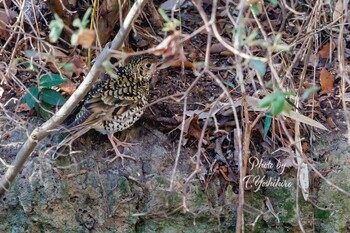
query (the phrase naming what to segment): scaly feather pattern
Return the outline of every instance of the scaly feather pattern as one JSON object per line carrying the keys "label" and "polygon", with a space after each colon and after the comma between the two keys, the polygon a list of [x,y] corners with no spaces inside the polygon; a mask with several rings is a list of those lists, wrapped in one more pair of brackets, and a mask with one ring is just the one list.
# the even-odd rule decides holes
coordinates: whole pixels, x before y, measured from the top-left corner
{"label": "scaly feather pattern", "polygon": [[60,143],[59,147],[65,143],[70,142],[85,133],[90,129],[94,129],[103,134],[107,134],[115,150],[118,157],[125,157],[125,155],[120,154],[117,146],[124,144],[112,136],[116,132],[122,131],[133,125],[142,115],[144,106],[148,104],[149,88],[149,81],[158,63],[157,57],[150,55],[142,55],[133,57],[125,66],[118,68],[115,74],[111,75],[105,74],[103,79],[99,83],[95,85],[82,102],[80,110],[76,116],[74,121],[67,127],[71,134]]}

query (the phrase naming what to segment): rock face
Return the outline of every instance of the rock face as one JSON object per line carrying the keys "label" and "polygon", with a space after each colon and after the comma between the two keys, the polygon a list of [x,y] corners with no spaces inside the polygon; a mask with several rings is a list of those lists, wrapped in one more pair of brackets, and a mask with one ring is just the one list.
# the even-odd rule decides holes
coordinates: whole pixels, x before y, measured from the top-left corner
{"label": "rock face", "polygon": [[[107,138],[93,131],[78,139],[72,147],[76,151],[69,156],[61,157],[55,161],[50,160],[50,148],[57,144],[57,137],[47,138],[41,142],[10,189],[0,200],[0,232],[235,232],[235,210],[239,197],[231,190],[236,190],[238,186],[232,187],[221,175],[205,169],[185,185],[185,181],[195,169],[193,158],[196,151],[188,147],[182,148],[177,171],[173,183],[173,190],[169,189],[176,156],[177,142],[171,143],[168,136],[149,126],[138,123],[123,134],[128,136],[128,142],[138,143],[129,149],[125,149],[124,153],[135,157],[138,161],[126,160],[124,169],[119,159],[110,165],[105,161],[115,155]],[[296,168],[287,168],[282,175],[277,171],[266,169],[252,169],[250,175],[266,175],[293,184],[291,187],[264,187],[255,193],[256,187],[245,191],[245,227],[247,232],[299,232],[299,227],[296,212]],[[336,188],[328,184],[309,169],[312,183],[309,196],[313,203],[304,201],[299,192],[299,203],[301,223],[306,231],[314,229],[318,232],[349,232],[349,199]],[[323,132],[308,157],[328,180],[346,191],[350,190],[348,180],[349,174],[349,155],[350,147],[344,138],[343,131],[337,132]],[[10,164],[22,143],[35,125],[41,125],[40,120],[32,118],[27,126],[23,126],[9,122],[0,122],[0,154],[2,159]],[[0,174],[4,174],[5,168],[0,167]],[[115,135],[122,139],[123,135]],[[203,163],[203,169],[208,166]],[[27,133],[24,128],[29,128]]]}
{"label": "rock face", "polygon": [[[124,150],[125,154],[134,156],[138,161],[126,160],[124,169],[119,159],[110,165],[105,160],[114,156],[107,138],[92,131],[75,142],[74,149],[79,151],[52,162],[48,148],[58,144],[54,139],[47,139],[41,143],[0,203],[0,232],[156,232],[206,232],[210,229],[215,232],[233,227],[233,214],[235,194],[231,191],[226,193],[225,198],[220,201],[218,196],[222,185],[218,178],[205,189],[203,184],[195,179],[187,185],[186,205],[190,212],[183,213],[183,194],[184,180],[193,172],[194,166],[191,158],[195,151],[188,149],[182,151],[172,190],[169,189],[176,153],[176,143],[171,144],[166,135],[154,129],[138,125],[125,132],[129,142],[138,144]],[[23,142],[26,137],[25,131],[19,128],[12,128],[9,137],[0,141],[2,145],[9,145],[0,148],[1,154],[6,153],[5,159],[8,163],[12,161],[20,145],[14,142]]]}

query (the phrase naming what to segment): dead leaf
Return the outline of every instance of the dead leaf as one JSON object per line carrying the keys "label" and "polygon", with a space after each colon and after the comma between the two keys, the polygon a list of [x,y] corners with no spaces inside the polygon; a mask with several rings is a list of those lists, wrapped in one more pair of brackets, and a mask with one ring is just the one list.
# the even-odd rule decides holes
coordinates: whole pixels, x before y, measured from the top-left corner
{"label": "dead leaf", "polygon": [[309,151],[309,143],[307,142],[303,142],[302,145],[302,152],[304,153],[308,153]]}
{"label": "dead leaf", "polygon": [[328,41],[327,43],[323,45],[321,49],[320,49],[318,53],[321,59],[322,58],[329,58],[331,54],[335,49],[335,45],[337,44],[333,43],[332,45],[332,49],[331,46],[331,45]]}
{"label": "dead leaf", "polygon": [[[191,136],[199,140],[201,135],[202,130],[198,123],[199,116],[196,114],[193,115],[185,120],[184,131],[184,136],[187,138],[191,137]],[[207,142],[205,139],[204,140],[203,138],[203,142],[206,146]],[[176,128],[181,130],[181,124]]]}
{"label": "dead leaf", "polygon": [[58,85],[59,88],[63,91],[69,95],[72,95],[76,89],[77,87],[75,83],[74,83],[70,80],[68,80],[68,81],[62,84]]}
{"label": "dead leaf", "polygon": [[226,46],[225,48],[221,43],[217,43],[212,45],[211,44],[210,52],[213,53],[220,53],[226,50]]}
{"label": "dead leaf", "polygon": [[[179,59],[178,61],[173,62],[171,65],[172,68],[177,68],[182,67],[182,63]],[[193,63],[186,60],[187,61],[182,62],[184,63],[184,68],[193,68]]]}
{"label": "dead leaf", "polygon": [[[185,137],[187,137],[191,136],[197,139],[199,141],[201,136],[202,130],[198,123],[198,115],[194,115],[192,120],[190,121],[187,133],[185,133]],[[204,142],[202,143],[207,144],[207,141],[205,140],[202,141]]]}
{"label": "dead leaf", "polygon": [[169,0],[165,1],[164,3],[162,3],[160,7],[165,10],[171,10],[175,7],[177,6],[181,6],[184,2],[185,0]]}
{"label": "dead leaf", "polygon": [[94,30],[87,29],[83,29],[85,30],[80,31],[77,36],[77,43],[81,45],[82,45],[83,48],[90,48],[95,40],[96,35]]}
{"label": "dead leaf", "polygon": [[[18,15],[16,12],[11,10],[7,11],[7,12],[3,9],[0,9],[0,38],[6,40],[9,38],[10,34],[8,26],[10,26],[14,21],[14,20]],[[8,12],[8,15],[7,13]]]}
{"label": "dead leaf", "polygon": [[328,117],[327,120],[328,127],[329,125],[333,130],[337,130],[338,128],[331,117]]}
{"label": "dead leaf", "polygon": [[199,54],[200,50],[197,48],[196,48],[193,50],[192,51],[189,55],[189,58],[193,61],[197,61],[198,59]]}
{"label": "dead leaf", "polygon": [[156,8],[153,1],[149,1],[147,5],[150,12],[152,16],[152,17],[149,18],[150,22],[151,20],[151,25],[155,25],[153,26],[161,28],[163,27],[163,21]]}
{"label": "dead leaf", "polygon": [[223,56],[232,56],[233,54],[231,51],[227,50],[220,52],[220,55]]}
{"label": "dead leaf", "polygon": [[[114,29],[118,22],[120,18],[121,18],[123,22],[130,8],[130,1],[126,0],[103,0],[105,1],[101,1],[100,0],[101,4],[97,12],[96,19],[97,17],[96,21],[97,25],[96,24],[97,33],[99,40],[102,46],[109,40],[112,34],[113,32],[114,34]],[[120,11],[122,15],[122,17],[120,17],[120,16]]]}
{"label": "dead leaf", "polygon": [[170,35],[166,38],[157,46],[156,47],[153,53],[158,56],[163,56],[163,58],[171,59],[175,57],[182,61],[186,60],[185,54],[184,56],[183,50],[180,46],[180,41],[183,37],[181,33],[179,32],[175,32],[171,35]]}
{"label": "dead leaf", "polygon": [[333,74],[328,71],[325,67],[323,67],[320,73],[320,82],[322,93],[328,93],[332,91],[334,86],[334,82],[335,78]]}
{"label": "dead leaf", "polygon": [[[55,60],[53,60],[47,63],[51,71],[55,73],[61,73],[64,77],[72,79],[73,73],[75,73],[79,78],[83,72],[87,70],[87,65],[84,57],[77,55],[70,56],[66,55],[62,55],[59,57],[55,57]],[[72,69],[67,70],[65,69],[61,69],[62,65],[63,64],[73,64]]]}
{"label": "dead leaf", "polygon": [[23,104],[19,104],[15,110],[15,112],[20,113],[18,112],[22,112],[29,111],[30,110],[29,106],[25,103]]}
{"label": "dead leaf", "polygon": [[219,169],[219,171],[226,181],[230,182],[234,182],[235,181],[228,176],[228,171],[227,167],[223,166],[220,166]]}
{"label": "dead leaf", "polygon": [[84,58],[81,56],[77,55],[73,55],[73,58],[67,62],[73,63],[74,65],[73,73],[74,73],[78,76],[79,76],[84,72],[82,71],[87,70],[87,65]]}
{"label": "dead leaf", "polygon": [[333,22],[335,22],[339,20],[342,16],[344,11],[343,2],[343,0],[338,0],[335,6],[335,8],[333,14]]}

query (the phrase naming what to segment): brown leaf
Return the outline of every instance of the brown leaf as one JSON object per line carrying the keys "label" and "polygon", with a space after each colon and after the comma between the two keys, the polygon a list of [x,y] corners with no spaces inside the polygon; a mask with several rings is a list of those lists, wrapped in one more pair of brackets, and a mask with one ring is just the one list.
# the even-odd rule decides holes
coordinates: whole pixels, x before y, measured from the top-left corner
{"label": "brown leaf", "polygon": [[334,86],[334,82],[335,78],[333,74],[328,71],[325,67],[323,67],[320,73],[320,81],[322,93],[328,93],[332,91]]}
{"label": "brown leaf", "polygon": [[162,28],[163,26],[163,21],[156,8],[153,1],[149,1],[147,5],[150,12],[152,16],[152,17],[149,18],[150,22],[151,20],[151,25],[155,25],[154,26]]}
{"label": "brown leaf", "polygon": [[212,47],[210,49],[211,53],[220,53],[226,50],[226,46],[225,48],[221,43],[217,43],[210,46]]}
{"label": "brown leaf", "polygon": [[[197,139],[198,140],[200,140],[202,130],[198,123],[198,118],[199,116],[195,114],[189,124],[188,130],[186,134],[185,132],[185,136],[187,137],[191,136]],[[207,144],[206,140],[203,140],[204,144]]]}
{"label": "brown leaf", "polygon": [[196,49],[193,49],[191,53],[189,54],[189,58],[193,61],[197,61],[198,59],[200,50],[198,48],[194,48]]}
{"label": "brown leaf", "polygon": [[228,176],[229,175],[227,167],[223,166],[220,166],[219,169],[219,171],[222,175],[226,181],[230,182],[234,182],[235,181]]}
{"label": "brown leaf", "polygon": [[[187,137],[187,138],[192,136],[198,140],[200,139],[202,129],[200,127],[198,123],[199,115],[195,114],[193,114],[193,115],[185,120],[184,131],[184,136]],[[176,128],[181,130],[181,124]],[[203,143],[206,144],[207,144],[207,142],[204,138]]]}
{"label": "brown leaf", "polygon": [[[335,48],[335,44],[334,42],[331,49],[331,45],[328,41],[327,43],[323,45],[321,49],[320,49],[318,53],[321,59],[322,58],[329,58],[331,53],[331,52],[333,52]],[[332,51],[330,50],[332,49]]]}
{"label": "brown leaf", "polygon": [[83,57],[78,55],[73,55],[73,58],[69,61],[67,62],[70,62],[74,64],[74,67],[73,72],[78,76],[80,76],[83,71],[86,70],[87,70],[87,65]]}
{"label": "brown leaf", "polygon": [[[101,3],[97,13],[97,34],[100,42],[102,46],[109,40],[113,32],[114,34],[114,29],[120,18],[120,11],[122,14],[122,20],[123,22],[126,16],[129,11],[130,6],[129,3],[131,1],[125,0],[103,0],[105,1],[100,1]],[[120,7],[120,2],[121,4],[121,10]]]}
{"label": "brown leaf", "polygon": [[337,130],[338,128],[335,124],[332,118],[330,117],[327,118],[327,123],[329,127],[330,127],[334,130]]}
{"label": "brown leaf", "polygon": [[[176,68],[182,67],[182,62],[180,60],[173,62],[171,65],[171,67]],[[187,68],[193,68],[193,63],[186,60],[185,62],[184,60],[184,67]]]}
{"label": "brown leaf", "polygon": [[77,36],[77,43],[81,45],[82,45],[83,48],[90,48],[95,40],[95,35],[96,37],[95,31],[89,29],[85,29],[81,31],[80,31]]}
{"label": "brown leaf", "polygon": [[13,23],[14,19],[19,15],[14,11],[10,10],[7,12],[10,14],[7,14],[7,13],[4,9],[0,9],[0,38],[6,40],[7,40],[10,35],[9,28],[6,26],[9,26]]}
{"label": "brown leaf", "polygon": [[158,56],[162,55],[164,59],[165,58],[170,59],[176,57],[180,59],[181,60],[185,61],[186,59],[185,55],[183,54],[183,50],[180,46],[180,40],[181,40],[183,36],[180,32],[176,32],[171,35],[170,35],[166,38],[155,48],[154,55],[158,55]]}
{"label": "brown leaf", "polygon": [[23,104],[19,104],[15,110],[15,112],[18,112],[16,113],[21,112],[29,111],[30,110],[29,106],[25,103]]}
{"label": "brown leaf", "polygon": [[232,52],[228,50],[225,50],[219,53],[221,54],[219,55],[224,56],[231,56],[234,54]]}
{"label": "brown leaf", "polygon": [[74,83],[70,80],[68,80],[68,81],[62,84],[58,85],[59,88],[66,93],[70,95],[72,95],[76,89],[77,87],[75,83]]}
{"label": "brown leaf", "polygon": [[302,145],[302,152],[305,153],[309,152],[310,147],[309,149],[309,143],[307,142],[303,142]]}
{"label": "brown leaf", "polygon": [[[84,72],[82,71],[87,70],[87,65],[84,59],[84,57],[78,55],[68,56],[64,54],[57,57],[56,57],[55,61],[52,61],[48,62],[48,66],[52,72],[57,73],[62,73],[64,77],[68,78],[72,78],[74,72],[78,78]],[[60,63],[67,64],[73,64],[73,69],[68,70],[62,69]]]}

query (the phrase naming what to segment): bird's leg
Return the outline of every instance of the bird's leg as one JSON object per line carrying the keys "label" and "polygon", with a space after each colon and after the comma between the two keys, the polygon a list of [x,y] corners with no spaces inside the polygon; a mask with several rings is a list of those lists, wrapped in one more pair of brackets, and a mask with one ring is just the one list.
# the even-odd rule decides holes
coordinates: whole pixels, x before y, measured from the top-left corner
{"label": "bird's leg", "polygon": [[113,158],[109,160],[106,160],[110,163],[114,162],[117,158],[121,158],[122,162],[122,166],[124,167],[124,158],[132,159],[132,160],[136,161],[136,159],[134,157],[120,153],[118,146],[127,147],[129,147],[133,145],[132,143],[126,143],[124,140],[123,142],[118,140],[118,139],[111,134],[112,135],[108,135],[108,137],[116,154],[117,155]]}
{"label": "bird's leg", "polygon": [[114,142],[115,142],[117,146],[125,147],[129,147],[139,144],[137,143],[130,143],[126,142],[127,140],[127,135],[126,138],[125,137],[124,141],[121,141],[117,139],[117,138],[113,136],[112,140],[114,140]]}

